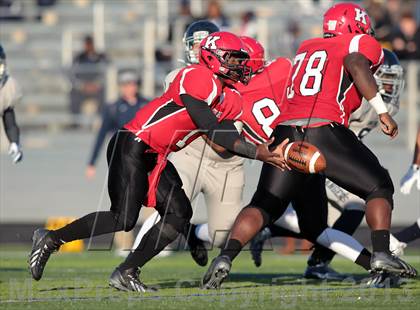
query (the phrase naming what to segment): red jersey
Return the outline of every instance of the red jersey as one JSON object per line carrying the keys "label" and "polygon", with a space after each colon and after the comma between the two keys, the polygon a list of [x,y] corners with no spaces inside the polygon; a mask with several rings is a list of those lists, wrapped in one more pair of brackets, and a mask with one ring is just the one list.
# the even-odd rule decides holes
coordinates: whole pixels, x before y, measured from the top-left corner
{"label": "red jersey", "polygon": [[271,135],[272,131],[271,125],[276,118],[280,115],[280,110],[285,98],[285,92],[287,81],[291,71],[291,63],[289,59],[280,57],[268,64],[261,73],[259,73],[252,78],[248,85],[241,84],[237,88],[242,96],[242,114],[239,119],[243,124],[243,129],[242,133],[248,141],[257,144],[267,141]]}
{"label": "red jersey", "polygon": [[[180,70],[166,92],[160,97],[153,100],[140,109],[132,120],[124,126],[152,148],[152,149],[161,154],[167,154],[172,151],[176,151],[184,147],[202,134],[197,127],[189,115],[180,98],[181,94],[187,94],[199,100],[205,101],[211,108],[213,112],[219,120],[228,119],[236,119],[240,116],[241,112],[240,96],[238,92],[229,88],[222,89],[222,84],[207,67],[195,64],[186,67]],[[225,97],[230,99],[225,101]]]}
{"label": "red jersey", "polygon": [[330,38],[317,38],[304,41],[300,46],[294,59],[292,74],[287,85],[287,103],[276,123],[281,123],[285,121],[299,119],[320,119],[332,121],[348,126],[349,115],[360,106],[362,97],[344,67],[344,60],[347,55],[354,52],[362,53],[370,62],[373,73],[383,61],[383,52],[379,43],[371,36],[364,34],[345,34]]}

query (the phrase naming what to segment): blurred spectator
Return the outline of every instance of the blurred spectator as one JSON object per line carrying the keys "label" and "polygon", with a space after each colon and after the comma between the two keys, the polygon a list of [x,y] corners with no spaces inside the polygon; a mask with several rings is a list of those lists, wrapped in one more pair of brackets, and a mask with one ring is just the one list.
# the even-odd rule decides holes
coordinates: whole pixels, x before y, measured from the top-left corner
{"label": "blurred spectator", "polygon": [[298,21],[293,19],[292,19],[287,22],[287,26],[285,35],[281,36],[280,39],[281,44],[285,47],[286,51],[286,57],[293,58],[300,44],[303,40],[302,35],[302,30],[300,25]]}
{"label": "blurred spectator", "polygon": [[255,38],[257,34],[257,30],[256,19],[255,13],[252,11],[245,11],[241,16],[241,22],[239,34],[242,36],[247,36]]}
{"label": "blurred spectator", "polygon": [[392,47],[397,55],[401,60],[412,59],[420,59],[420,28],[417,24],[416,20],[412,14],[408,12],[402,15],[397,28],[395,30],[392,37]]}
{"label": "blurred spectator", "polygon": [[36,0],[38,6],[41,7],[47,7],[52,6],[56,4],[57,0]]}
{"label": "blurred spectator", "polygon": [[23,2],[20,0],[0,0],[0,20],[22,20],[23,18]]}
{"label": "blurred spectator", "polygon": [[219,1],[215,0],[210,0],[208,4],[207,15],[204,19],[207,19],[214,23],[218,26],[223,30],[226,30],[230,25],[229,19],[223,14],[221,5]]}
{"label": "blurred spectator", "polygon": [[105,54],[97,52],[95,48],[93,38],[90,36],[86,36],[84,40],[84,50],[76,56],[73,61],[71,81],[72,81],[72,89],[70,95],[70,109],[73,114],[80,114],[82,106],[89,100],[94,101],[98,112],[104,101],[105,72],[106,70],[107,58]]}
{"label": "blurred spectator", "polygon": [[115,103],[109,104],[103,106],[102,115],[102,124],[98,132],[90,160],[86,172],[86,178],[91,179],[95,176],[96,172],[95,164],[98,156],[107,134],[113,134],[125,124],[134,117],[135,113],[144,105],[147,103],[147,100],[139,94],[139,79],[136,73],[132,71],[125,71],[119,74],[118,80],[120,91],[120,96]]}
{"label": "blurred spectator", "polygon": [[[179,29],[176,29],[178,23],[182,23],[183,28],[182,29],[182,35],[184,31],[188,26],[188,25],[194,21],[194,18],[191,13],[190,6],[190,2],[187,0],[180,0],[178,8],[178,14],[172,18],[169,26],[168,43],[174,42],[173,41],[174,36],[178,36],[175,32]],[[174,52],[172,45],[162,45],[157,48],[155,54],[156,60],[159,62],[168,62],[172,61],[172,59]],[[165,64],[162,65],[165,66]]]}
{"label": "blurred spectator", "polygon": [[[368,2],[367,7],[368,12],[370,17],[374,20],[375,24],[375,35],[377,39],[383,43],[390,45],[391,37],[393,26],[393,21],[389,12],[387,8],[382,1],[374,0]],[[387,48],[391,48],[388,45]]]}

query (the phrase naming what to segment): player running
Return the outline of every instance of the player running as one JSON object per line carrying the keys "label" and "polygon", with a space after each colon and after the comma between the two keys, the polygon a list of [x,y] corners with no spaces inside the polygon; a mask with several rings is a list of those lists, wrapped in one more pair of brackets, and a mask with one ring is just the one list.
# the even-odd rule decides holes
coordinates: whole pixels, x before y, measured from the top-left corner
{"label": "player running", "polygon": [[[243,158],[232,154],[219,154],[215,151],[200,137],[178,152],[171,154],[170,161],[176,168],[181,178],[184,190],[187,196],[193,204],[199,194],[203,194],[206,205],[206,210],[199,210],[193,205],[193,215],[190,222],[194,225],[186,226],[184,234],[188,242],[192,256],[199,266],[205,266],[208,260],[207,251],[202,241],[195,237],[196,224],[208,223],[206,236],[211,236],[208,241],[216,246],[222,246],[226,240],[227,234],[242,206],[242,196],[244,185],[244,179]],[[193,23],[187,28],[183,39],[186,61],[188,65],[199,63],[199,57],[200,44],[208,35],[219,31],[218,27],[210,21],[200,20]],[[132,249],[137,248],[144,236],[154,224],[160,220],[159,212],[153,212],[142,225]],[[182,68],[174,70],[167,75],[164,85],[166,90]],[[240,129],[237,121],[235,125]]]}
{"label": "player running", "polygon": [[[185,149],[171,156],[171,161],[179,172],[187,193],[192,192],[192,201],[201,191],[204,195],[207,206],[207,218],[194,213],[206,213],[194,208],[192,222],[198,225],[186,235],[188,242],[196,246],[199,240],[206,241],[218,247],[222,247],[237,215],[242,208],[242,192],[244,185],[244,160],[216,146],[219,153],[207,147],[205,141],[197,139]],[[248,141],[258,145],[269,140],[272,130],[269,125],[280,115],[280,104],[284,96],[286,83],[291,67],[290,61],[285,58],[279,58],[267,64],[264,59],[264,49],[261,44],[251,37],[240,37],[250,56],[247,66],[252,70],[252,79],[248,86],[239,83],[234,86],[242,93],[242,113],[236,123],[237,127],[242,129],[242,133]],[[191,25],[186,32],[186,37],[192,37],[199,38],[199,34],[203,34],[206,28],[211,30],[211,27],[204,27],[209,22],[199,21]],[[160,217],[156,214],[148,218],[136,239],[135,248],[139,244],[145,233]],[[192,256],[199,265],[204,266],[207,262],[207,255],[200,255],[203,251],[193,251]],[[193,45],[187,43],[187,59],[193,61],[198,58],[189,55],[196,55],[189,50]],[[195,34],[191,29],[196,30]],[[166,85],[171,83],[166,81]]]}
{"label": "player running", "polygon": [[[336,4],[325,13],[323,26],[324,38],[316,38],[305,41],[300,45],[294,60],[293,73],[288,83],[287,94],[288,102],[278,119],[277,125],[272,135],[277,143],[287,138],[293,141],[306,141],[316,146],[326,158],[327,166],[324,175],[316,174],[310,175],[288,170],[284,171],[263,165],[258,188],[249,205],[242,210],[236,220],[226,247],[212,263],[203,279],[203,286],[207,288],[218,288],[229,273],[232,261],[239,253],[244,245],[254,237],[260,229],[276,221],[284,212],[293,199],[297,213],[313,212],[308,206],[326,206],[325,177],[347,190],[365,200],[367,222],[372,231],[371,235],[373,251],[370,263],[372,272],[389,272],[406,276],[416,276],[417,270],[389,252],[389,232],[393,202],[393,184],[387,170],[382,167],[374,154],[347,128],[350,114],[360,106],[362,97],[366,98],[378,114],[382,131],[393,139],[398,134],[398,126],[392,118],[378,90],[373,73],[383,61],[383,51],[378,42],[371,36],[372,32],[370,19],[363,7],[350,3]],[[310,241],[314,235],[328,239],[328,233],[319,231],[324,225],[316,227],[303,224],[302,227],[311,228],[302,234]],[[312,189],[312,195],[300,195],[303,187]],[[299,216],[300,221],[309,217]]]}
{"label": "player running", "polygon": [[[362,199],[340,187],[328,179],[326,181],[326,190],[330,212],[333,208],[341,213],[332,226],[332,228],[342,231],[350,235],[353,234],[360,224],[364,217],[365,211],[365,203]],[[374,75],[378,88],[391,116],[393,116],[399,111],[399,98],[404,86],[403,73],[403,69],[396,55],[391,50],[383,49],[384,53],[384,62],[375,73]],[[263,247],[264,241],[272,237],[287,236],[292,235],[300,238],[300,229],[296,211],[289,207],[283,215],[273,224],[263,229],[251,242],[251,251],[254,262],[257,267],[261,265],[261,254]],[[315,249],[308,260],[308,266],[303,276],[309,278],[326,280],[340,280],[347,276],[338,273],[328,266],[336,253],[320,245],[316,244]],[[353,131],[361,141],[370,131],[379,126],[378,119],[375,111],[366,99],[363,99],[362,105],[352,114],[349,120],[349,129]],[[404,244],[400,242],[390,234],[390,249],[396,255],[401,256]]]}
{"label": "player running", "polygon": [[23,157],[22,150],[20,144],[20,131],[15,118],[14,106],[20,102],[22,98],[22,93],[19,85],[15,79],[9,75],[6,63],[6,55],[2,46],[0,44],[0,116],[2,117],[5,131],[10,144],[8,152],[15,164],[21,161]]}
{"label": "player running", "polygon": [[[63,243],[122,230],[129,231],[135,226],[142,203],[158,210],[162,218],[148,233],[148,238],[144,238],[138,249],[127,256],[126,260],[117,267],[110,277],[110,285],[120,290],[144,292],[150,289],[139,280],[139,269],[176,238],[188,224],[192,214],[190,202],[182,188],[182,183],[176,169],[167,159],[169,153],[178,151],[196,138],[204,134],[212,141],[239,155],[268,162],[281,167],[285,167],[284,158],[277,147],[272,153],[268,149],[269,142],[258,146],[246,142],[237,132],[233,122],[240,113],[240,104],[227,105],[223,99],[222,93],[229,93],[231,97],[238,94],[228,86],[240,81],[247,82],[247,69],[245,63],[248,57],[241,41],[237,36],[227,32],[216,32],[201,43],[201,53],[200,64],[188,66],[180,71],[166,92],[140,109],[134,118],[119,133],[115,134],[108,145],[107,158],[109,165],[108,192],[111,200],[110,211],[100,211],[89,214],[55,231],[39,229],[34,232],[32,249],[28,262],[32,277],[36,280],[40,280],[45,266],[51,254],[58,249]],[[156,205],[156,196],[165,203]]]}

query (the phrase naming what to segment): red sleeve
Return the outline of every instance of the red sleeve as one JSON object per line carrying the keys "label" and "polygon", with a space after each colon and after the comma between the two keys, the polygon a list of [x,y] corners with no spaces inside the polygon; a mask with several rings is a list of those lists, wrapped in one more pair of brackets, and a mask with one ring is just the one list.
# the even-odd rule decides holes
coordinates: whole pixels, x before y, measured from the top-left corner
{"label": "red sleeve", "polygon": [[219,121],[226,119],[231,120],[236,120],[241,116],[242,112],[242,98],[239,92],[233,89],[227,88],[225,88],[224,95],[224,99],[221,105],[222,114],[219,118]]}
{"label": "red sleeve", "polygon": [[349,45],[349,53],[358,52],[362,54],[371,62],[372,66],[376,66],[382,63],[384,57],[382,48],[380,44],[376,39],[369,35],[364,34],[360,34],[353,37],[352,38]]}
{"label": "red sleeve", "polygon": [[198,67],[187,67],[182,71],[181,75],[180,84],[179,95],[186,94],[191,96],[196,99],[207,102],[209,106],[216,97],[217,97],[218,93],[218,89],[217,84],[213,76],[210,71],[202,69]]}

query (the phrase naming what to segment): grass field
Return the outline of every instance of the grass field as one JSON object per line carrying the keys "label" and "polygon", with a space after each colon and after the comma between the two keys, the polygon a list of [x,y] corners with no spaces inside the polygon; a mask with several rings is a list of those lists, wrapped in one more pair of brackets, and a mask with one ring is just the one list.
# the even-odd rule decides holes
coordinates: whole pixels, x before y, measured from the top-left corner
{"label": "grass field", "polygon": [[[148,264],[142,272],[141,277],[144,282],[159,288],[159,292],[140,294],[121,292],[109,288],[107,280],[113,269],[121,260],[110,252],[86,252],[79,254],[55,254],[51,259],[40,282],[32,281],[27,270],[26,261],[27,251],[1,247],[0,252],[0,309],[25,309],[29,308],[42,309],[125,309],[129,308],[148,309],[239,309],[251,308],[270,309],[363,309],[419,309],[420,301],[420,278],[406,281],[399,289],[365,289],[350,279],[344,282],[332,282],[328,283],[305,280],[301,277],[306,261],[306,256],[299,255],[282,257],[270,251],[264,252],[263,265],[259,268],[254,267],[248,252],[243,252],[235,262],[230,276],[220,291],[204,291],[198,288],[200,279],[206,268],[196,266],[186,252],[178,253],[166,258],[156,259]],[[338,257],[333,264],[336,269],[347,273],[358,279],[362,278],[365,274],[361,268]],[[420,255],[416,254],[405,258],[420,270]],[[212,251],[211,256],[218,254]]]}

